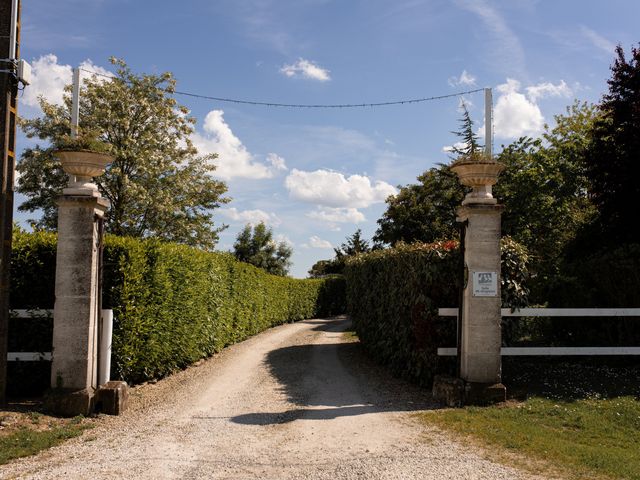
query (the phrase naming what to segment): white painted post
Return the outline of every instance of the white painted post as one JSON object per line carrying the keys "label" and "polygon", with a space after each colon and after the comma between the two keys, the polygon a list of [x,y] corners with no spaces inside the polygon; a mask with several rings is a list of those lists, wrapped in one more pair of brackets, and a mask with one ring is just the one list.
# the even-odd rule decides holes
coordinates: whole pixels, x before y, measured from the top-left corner
{"label": "white painted post", "polygon": [[112,342],[113,320],[113,310],[107,309],[103,309],[101,313],[100,334],[100,350],[98,383],[98,387],[107,383],[110,379],[110,370],[111,364]]}
{"label": "white painted post", "polygon": [[[72,96],[71,117],[70,134],[71,138],[77,138],[79,131],[79,109],[80,87],[80,68],[73,68],[72,87]],[[76,181],[76,176],[69,173],[67,176],[70,185]]]}
{"label": "white painted post", "polygon": [[9,60],[16,60],[17,31],[18,9],[19,0],[12,0],[12,6],[10,24],[9,49]]}
{"label": "white painted post", "polygon": [[78,135],[79,123],[79,108],[80,86],[80,68],[74,68],[73,71],[72,96],[71,119],[71,137],[75,139]]}
{"label": "white painted post", "polygon": [[485,98],[485,152],[490,158],[492,155],[492,88],[484,88]]}

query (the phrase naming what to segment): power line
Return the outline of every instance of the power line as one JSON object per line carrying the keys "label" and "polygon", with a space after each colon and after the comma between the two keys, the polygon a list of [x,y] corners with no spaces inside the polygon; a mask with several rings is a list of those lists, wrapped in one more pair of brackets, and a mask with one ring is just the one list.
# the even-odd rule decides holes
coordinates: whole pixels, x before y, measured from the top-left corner
{"label": "power line", "polygon": [[[294,104],[270,102],[256,101],[217,97],[186,92],[180,91],[169,92],[176,95],[181,95],[196,98],[221,102],[259,106],[287,108],[306,108],[310,109],[327,108],[360,108],[386,106],[397,105],[412,104],[449,98],[480,92],[485,89],[479,88],[473,90],[443,95],[420,98],[391,101],[368,103],[325,104]],[[86,69],[81,68],[82,71],[95,75],[113,79],[119,78],[114,76],[104,74]]]}

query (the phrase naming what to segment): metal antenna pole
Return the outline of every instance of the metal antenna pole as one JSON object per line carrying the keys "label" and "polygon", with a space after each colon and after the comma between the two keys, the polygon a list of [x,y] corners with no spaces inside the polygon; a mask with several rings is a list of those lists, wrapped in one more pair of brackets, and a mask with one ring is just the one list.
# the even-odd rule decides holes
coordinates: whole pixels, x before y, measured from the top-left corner
{"label": "metal antenna pole", "polygon": [[484,88],[485,98],[485,152],[488,156],[492,156],[492,88]]}
{"label": "metal antenna pole", "polygon": [[0,406],[6,403],[9,308],[10,278],[10,262],[12,246],[14,178],[15,168],[15,146],[17,115],[17,93],[18,81],[16,75],[12,71],[19,56],[20,28],[20,0],[0,0],[0,58],[4,60],[3,68],[4,72],[0,73],[0,152],[1,156],[0,173]]}
{"label": "metal antenna pole", "polygon": [[80,86],[80,68],[74,68],[73,71],[72,99],[71,118],[71,137],[75,139],[78,135],[79,123],[79,108]]}

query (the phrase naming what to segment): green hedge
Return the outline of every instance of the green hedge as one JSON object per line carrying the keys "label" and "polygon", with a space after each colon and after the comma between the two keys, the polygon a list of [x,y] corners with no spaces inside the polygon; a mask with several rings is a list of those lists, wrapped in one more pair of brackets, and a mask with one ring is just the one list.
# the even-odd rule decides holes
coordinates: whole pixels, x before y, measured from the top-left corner
{"label": "green hedge", "polygon": [[[455,373],[455,359],[437,356],[437,347],[454,346],[456,342],[456,324],[451,318],[438,317],[438,307],[454,307],[459,304],[460,256],[457,242],[449,241],[430,244],[416,243],[359,255],[347,261],[345,272],[347,287],[347,310],[353,321],[356,332],[367,351],[380,362],[389,366],[394,372],[424,385],[430,385],[435,373]],[[504,305],[519,306],[526,304],[527,291],[522,282],[526,279],[526,250],[508,237],[502,241],[502,292]]]}
{"label": "green hedge", "polygon": [[[344,279],[302,280],[273,276],[248,264],[236,261],[230,254],[205,252],[191,247],[154,241],[107,236],[105,244],[103,306],[114,310],[113,375],[133,383],[159,378],[270,327],[307,318],[344,313],[344,303],[340,301],[340,289],[344,290]],[[16,232],[12,260],[12,308],[52,308],[54,299],[54,271],[56,240],[53,234]]]}

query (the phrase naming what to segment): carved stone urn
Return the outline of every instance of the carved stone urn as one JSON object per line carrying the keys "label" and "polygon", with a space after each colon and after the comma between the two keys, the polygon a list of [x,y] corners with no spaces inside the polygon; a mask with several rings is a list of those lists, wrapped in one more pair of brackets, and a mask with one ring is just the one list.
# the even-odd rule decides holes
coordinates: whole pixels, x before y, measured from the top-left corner
{"label": "carved stone urn", "polygon": [[53,153],[59,160],[64,171],[71,176],[68,187],[64,189],[64,193],[67,194],[99,196],[97,185],[92,180],[92,178],[100,175],[104,172],[107,165],[113,161],[113,156],[106,154],[86,150],[70,151],[64,150],[59,150]]}
{"label": "carved stone urn", "polygon": [[496,184],[500,173],[505,169],[505,166],[488,157],[484,157],[477,158],[464,157],[455,161],[450,167],[457,175],[461,184],[472,188],[472,191],[468,193],[462,203],[464,205],[472,203],[489,204],[497,204],[497,200],[492,196],[492,186]]}

